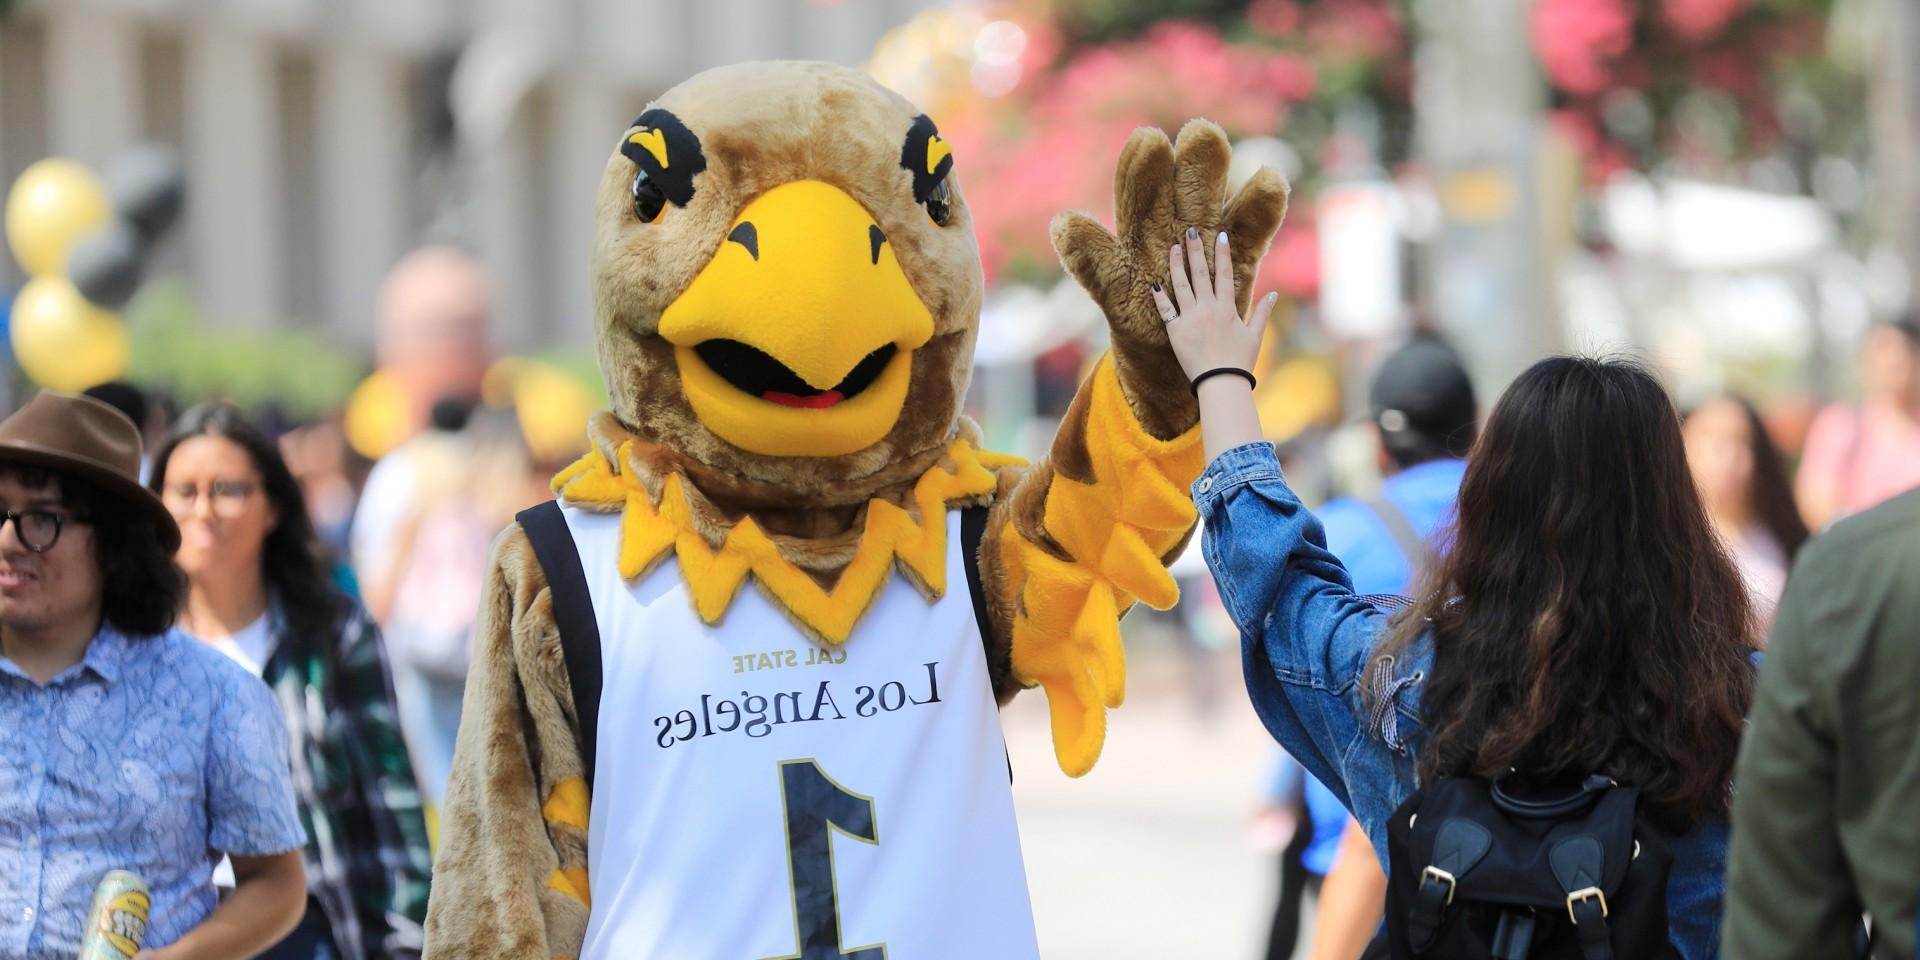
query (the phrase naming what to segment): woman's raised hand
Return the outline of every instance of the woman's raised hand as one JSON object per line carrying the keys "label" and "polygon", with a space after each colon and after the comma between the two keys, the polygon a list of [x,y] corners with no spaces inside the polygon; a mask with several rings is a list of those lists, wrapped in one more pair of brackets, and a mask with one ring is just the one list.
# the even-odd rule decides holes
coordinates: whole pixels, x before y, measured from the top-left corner
{"label": "woman's raised hand", "polygon": [[1269,317],[1278,296],[1271,292],[1253,305],[1250,321],[1243,321],[1237,311],[1228,235],[1222,231],[1214,238],[1216,271],[1209,267],[1199,232],[1190,226],[1183,242],[1174,244],[1169,253],[1169,284],[1155,284],[1152,295],[1167,329],[1173,351],[1189,379],[1214,369],[1229,368],[1252,371]]}

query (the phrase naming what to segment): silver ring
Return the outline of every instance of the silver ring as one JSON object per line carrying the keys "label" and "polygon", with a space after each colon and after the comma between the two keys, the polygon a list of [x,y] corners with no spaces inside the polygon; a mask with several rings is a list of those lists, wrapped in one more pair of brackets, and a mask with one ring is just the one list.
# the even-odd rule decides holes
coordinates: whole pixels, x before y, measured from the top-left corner
{"label": "silver ring", "polygon": [[1162,315],[1163,323],[1170,323],[1179,316],[1177,308],[1169,306],[1168,308],[1162,311]]}

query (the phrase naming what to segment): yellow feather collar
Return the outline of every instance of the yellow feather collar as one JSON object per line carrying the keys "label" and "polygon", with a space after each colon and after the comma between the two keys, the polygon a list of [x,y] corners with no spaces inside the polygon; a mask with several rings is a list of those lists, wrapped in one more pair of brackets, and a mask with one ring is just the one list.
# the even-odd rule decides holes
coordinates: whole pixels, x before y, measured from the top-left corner
{"label": "yellow feather collar", "polygon": [[[720,622],[750,572],[763,591],[814,638],[834,646],[844,642],[896,566],[930,601],[943,596],[946,588],[947,511],[952,506],[985,501],[996,489],[995,469],[1023,463],[1019,458],[977,450],[965,438],[952,443],[944,460],[917,479],[907,507],[877,497],[867,503],[864,529],[852,558],[829,589],[780,553],[778,545],[749,516],[736,522],[716,548],[698,531],[682,473],[668,473],[654,498],[633,469],[616,470],[600,450],[589,453],[554,477],[553,490],[569,505],[622,514],[619,567],[623,579],[637,580],[673,552],[703,623]],[[632,464],[631,441],[621,443],[615,455],[622,464]]]}

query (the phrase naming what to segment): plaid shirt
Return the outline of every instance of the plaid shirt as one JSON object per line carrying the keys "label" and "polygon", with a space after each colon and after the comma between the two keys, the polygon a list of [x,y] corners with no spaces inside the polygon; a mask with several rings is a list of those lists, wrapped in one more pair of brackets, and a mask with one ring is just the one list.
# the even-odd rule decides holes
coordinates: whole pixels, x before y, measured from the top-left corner
{"label": "plaid shirt", "polygon": [[418,786],[398,724],[390,672],[377,626],[358,602],[353,603],[329,649],[290,635],[277,604],[270,623],[275,645],[263,669],[263,678],[272,688],[286,722],[292,774],[301,820],[309,835],[303,854],[310,892],[324,911],[343,960],[420,957],[431,867],[428,835]]}

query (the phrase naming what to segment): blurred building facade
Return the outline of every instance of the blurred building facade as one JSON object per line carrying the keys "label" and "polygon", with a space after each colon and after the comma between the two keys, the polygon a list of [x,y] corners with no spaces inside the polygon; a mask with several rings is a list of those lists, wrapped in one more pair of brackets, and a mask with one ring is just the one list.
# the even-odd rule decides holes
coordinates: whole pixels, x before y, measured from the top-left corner
{"label": "blurred building facade", "polygon": [[[211,323],[233,327],[324,323],[343,344],[368,344],[375,289],[398,255],[422,241],[452,242],[477,252],[496,283],[497,339],[502,349],[592,343],[588,266],[595,187],[618,135],[651,97],[701,68],[743,60],[797,57],[860,65],[883,33],[933,0],[27,0],[0,18],[0,184],[45,155],[66,155],[100,169],[127,145],[150,139],[177,147],[188,170],[188,205],[182,228],[164,245],[155,272],[185,275]],[[0,287],[24,280],[10,258],[0,256]]]}

